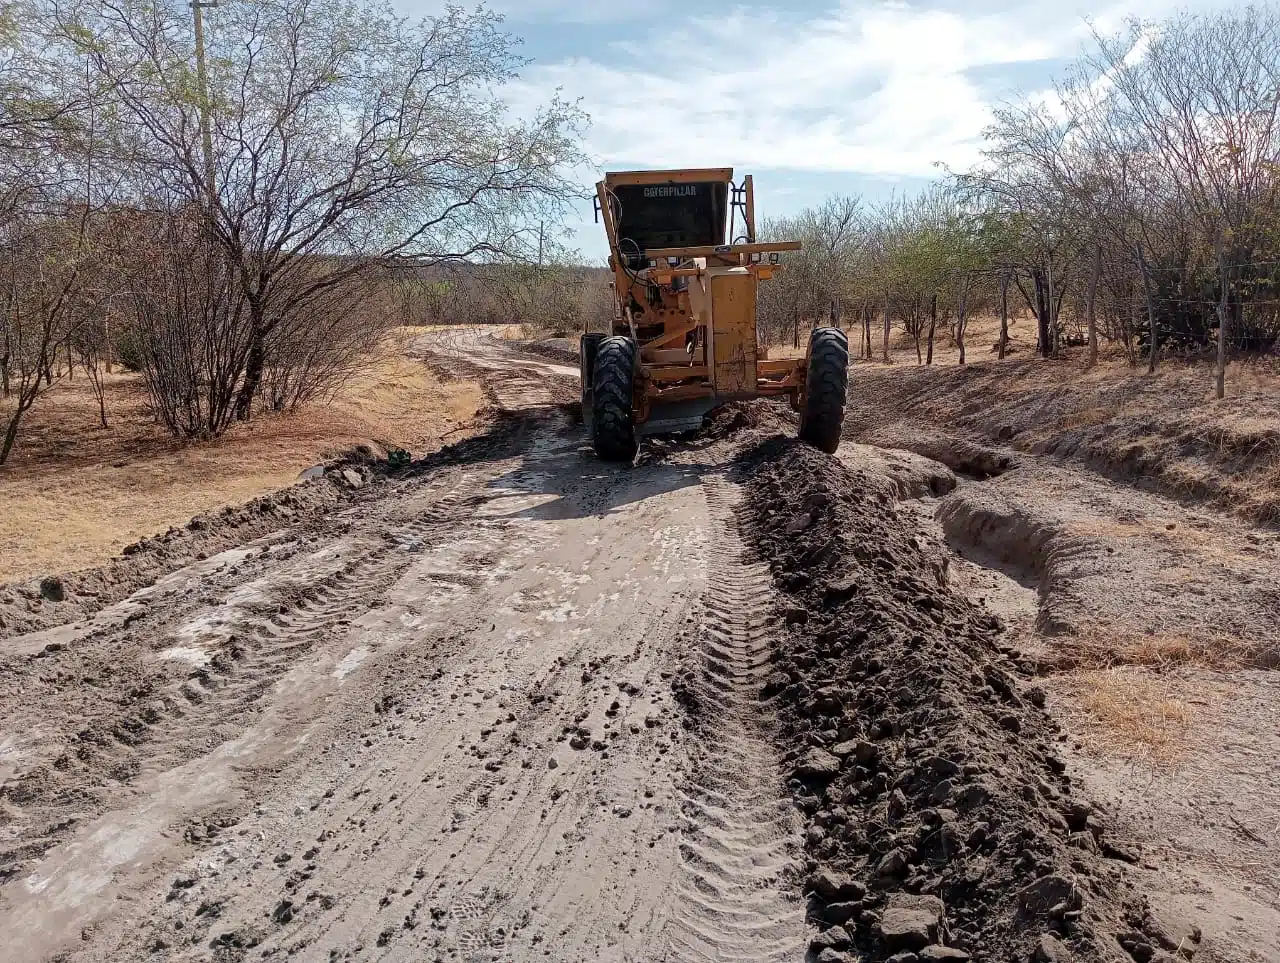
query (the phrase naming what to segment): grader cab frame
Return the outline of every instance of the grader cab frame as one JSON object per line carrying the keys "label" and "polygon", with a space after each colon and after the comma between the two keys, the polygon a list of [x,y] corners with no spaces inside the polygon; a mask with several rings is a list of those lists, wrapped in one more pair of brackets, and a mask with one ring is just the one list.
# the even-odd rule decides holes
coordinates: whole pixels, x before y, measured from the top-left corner
{"label": "grader cab frame", "polygon": [[753,177],[734,184],[732,168],[610,172],[597,185],[595,205],[609,242],[615,308],[610,333],[584,333],[580,347],[584,418],[601,458],[630,461],[642,435],[697,429],[708,410],[728,401],[766,396],[787,396],[802,415],[801,436],[831,452],[838,445],[847,375],[847,340],[839,328],[815,328],[804,359],[770,359],[757,339],[757,284],[775,277],[782,253],[801,250],[799,241],[757,242]]}

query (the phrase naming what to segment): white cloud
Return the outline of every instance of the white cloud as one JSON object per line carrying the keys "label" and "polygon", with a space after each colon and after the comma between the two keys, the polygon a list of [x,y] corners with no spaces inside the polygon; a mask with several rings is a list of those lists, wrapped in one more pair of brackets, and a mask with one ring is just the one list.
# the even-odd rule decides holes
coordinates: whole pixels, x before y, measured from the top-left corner
{"label": "white cloud", "polygon": [[[512,25],[531,22],[593,24],[608,24],[648,18],[652,12],[648,7],[628,3],[608,2],[601,0],[485,0],[483,5],[494,12],[502,14]],[[405,13],[415,16],[427,16],[439,14],[452,5],[459,5],[457,0],[391,0],[393,6]],[[459,4],[470,9],[478,4],[473,1]]]}
{"label": "white cloud", "polygon": [[[789,209],[815,202],[834,177],[848,184],[938,177],[938,161],[960,170],[978,161],[983,129],[991,121],[991,88],[1016,75],[1012,88],[1040,88],[1040,98],[1049,96],[1049,76],[1036,63],[1075,55],[1090,36],[1089,20],[1105,33],[1119,27],[1127,16],[1160,17],[1187,1],[1201,9],[1233,0],[925,0],[921,2],[832,0],[827,10],[798,9],[789,2],[770,8],[740,6],[715,17],[669,6],[602,4],[600,0],[498,0],[520,21],[587,21],[643,10],[644,18],[596,32],[595,46],[553,63],[537,62],[507,92],[517,113],[528,115],[558,88],[565,98],[579,98],[593,120],[586,147],[598,169],[581,172],[584,184],[594,183],[598,170],[630,165],[651,167],[734,166],[745,171],[766,169],[804,173],[803,187],[768,192]],[[578,241],[597,254],[600,235],[587,212],[576,226]]]}
{"label": "white cloud", "polygon": [[587,56],[532,68],[515,92],[519,99],[542,100],[549,88],[562,88],[567,97],[581,97],[594,122],[588,147],[605,164],[634,160],[661,166],[734,165],[818,171],[850,171],[878,175],[933,175],[936,160],[960,166],[975,160],[990,106],[966,72],[974,68],[1025,63],[1056,56],[1077,45],[1086,28],[1081,20],[1051,25],[1025,11],[969,17],[953,12],[884,5],[839,8],[808,19],[738,11],[724,18],[668,21],[628,42],[611,45],[604,56]]}
{"label": "white cloud", "polygon": [[601,0],[494,0],[488,6],[510,18],[525,21],[552,21],[572,23],[612,23],[622,21],[644,19],[651,15],[651,9],[642,5]]}

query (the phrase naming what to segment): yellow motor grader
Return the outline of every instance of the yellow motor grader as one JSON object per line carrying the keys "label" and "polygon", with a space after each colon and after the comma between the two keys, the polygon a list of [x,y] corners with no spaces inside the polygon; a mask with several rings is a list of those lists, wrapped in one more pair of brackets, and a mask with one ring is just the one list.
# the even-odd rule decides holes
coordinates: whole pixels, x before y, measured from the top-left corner
{"label": "yellow motor grader", "polygon": [[609,243],[615,307],[611,334],[593,332],[582,335],[580,356],[583,414],[597,454],[603,459],[629,462],[635,457],[640,436],[696,429],[711,409],[728,401],[765,396],[787,396],[801,415],[799,437],[830,453],[839,445],[847,388],[848,342],[840,328],[814,328],[804,358],[771,360],[757,342],[757,284],[775,276],[782,253],[801,249],[799,241],[757,243],[752,176],[735,185],[732,168],[607,173],[597,185],[596,217],[604,223]]}

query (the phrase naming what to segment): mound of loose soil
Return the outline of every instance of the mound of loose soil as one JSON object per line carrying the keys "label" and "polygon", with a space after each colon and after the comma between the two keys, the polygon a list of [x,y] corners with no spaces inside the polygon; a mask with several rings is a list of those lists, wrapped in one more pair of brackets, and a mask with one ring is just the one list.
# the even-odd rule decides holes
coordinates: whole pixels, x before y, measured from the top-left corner
{"label": "mound of loose soil", "polygon": [[[876,444],[907,448],[937,459],[962,440],[995,443],[997,457],[1002,446],[1033,455],[1047,455],[1083,465],[1107,477],[1192,504],[1207,504],[1252,522],[1280,525],[1280,407],[1276,401],[1277,368],[1273,362],[1232,368],[1226,400],[1216,401],[1209,390],[1212,373],[1206,365],[1168,363],[1154,376],[1120,365],[1100,365],[1090,368],[1067,362],[1028,359],[973,364],[962,367],[859,366],[852,377],[845,436]],[[999,471],[975,472],[946,462],[967,474],[995,474]]]}
{"label": "mound of loose soil", "polygon": [[1122,959],[1122,946],[1144,963],[1177,946],[1147,920],[1143,902],[1128,888],[1119,859],[1134,858],[1108,841],[1104,814],[1075,793],[1054,745],[1060,729],[1043,710],[1044,693],[1028,683],[1031,665],[1000,644],[999,620],[947,589],[943,559],[932,554],[897,515],[893,496],[878,479],[793,440],[772,438],[743,454],[737,466],[747,493],[741,512],[742,533],[771,565],[776,583],[789,599],[775,664],[762,692],[773,699],[791,738],[794,798],[808,818],[811,913],[824,929],[813,944],[819,960],[1105,960]]}
{"label": "mound of loose soil", "polygon": [[194,516],[184,528],[171,528],[163,534],[142,539],[124,548],[123,555],[99,567],[0,586],[0,639],[82,619],[182,566],[237,545],[268,535],[300,520],[315,517],[351,500],[375,477],[372,469],[351,459],[335,465],[322,476],[221,511]]}
{"label": "mound of loose soil", "polygon": [[[322,476],[220,511],[197,516],[185,525],[127,546],[122,556],[100,567],[0,586],[0,639],[69,623],[89,616],[183,566],[294,525],[312,522],[343,506],[380,496],[389,472],[384,453],[364,447],[329,465]],[[481,461],[505,451],[528,431],[531,419],[522,415],[492,414],[487,432],[446,446],[396,472],[404,477],[429,475],[442,466]]]}
{"label": "mound of loose soil", "polygon": [[524,340],[511,343],[522,352],[539,356],[561,363],[571,365],[577,365],[579,361],[579,351],[577,339],[565,338],[551,338],[539,340]]}

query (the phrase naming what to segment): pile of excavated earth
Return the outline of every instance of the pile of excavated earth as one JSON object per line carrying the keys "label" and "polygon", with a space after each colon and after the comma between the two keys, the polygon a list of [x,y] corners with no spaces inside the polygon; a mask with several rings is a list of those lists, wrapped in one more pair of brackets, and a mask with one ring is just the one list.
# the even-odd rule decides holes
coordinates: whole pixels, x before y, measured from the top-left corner
{"label": "pile of excavated earth", "polygon": [[769,430],[778,415],[741,408],[721,413],[712,432],[746,431],[756,436],[735,462],[745,493],[739,512],[742,535],[770,566],[784,606],[774,660],[761,692],[775,709],[789,754],[790,788],[807,821],[805,844],[810,919],[821,928],[813,943],[814,958],[829,963],[844,960],[1039,960],[1116,960],[1124,950],[1138,963],[1189,958],[1195,946],[1160,927],[1125,877],[1134,853],[1108,836],[1106,815],[1074,790],[1056,746],[1067,738],[1044,710],[1045,692],[1033,683],[1033,665],[1003,644],[1000,620],[947,587],[945,556],[916,536],[898,509],[892,485],[883,473],[858,469]]}

